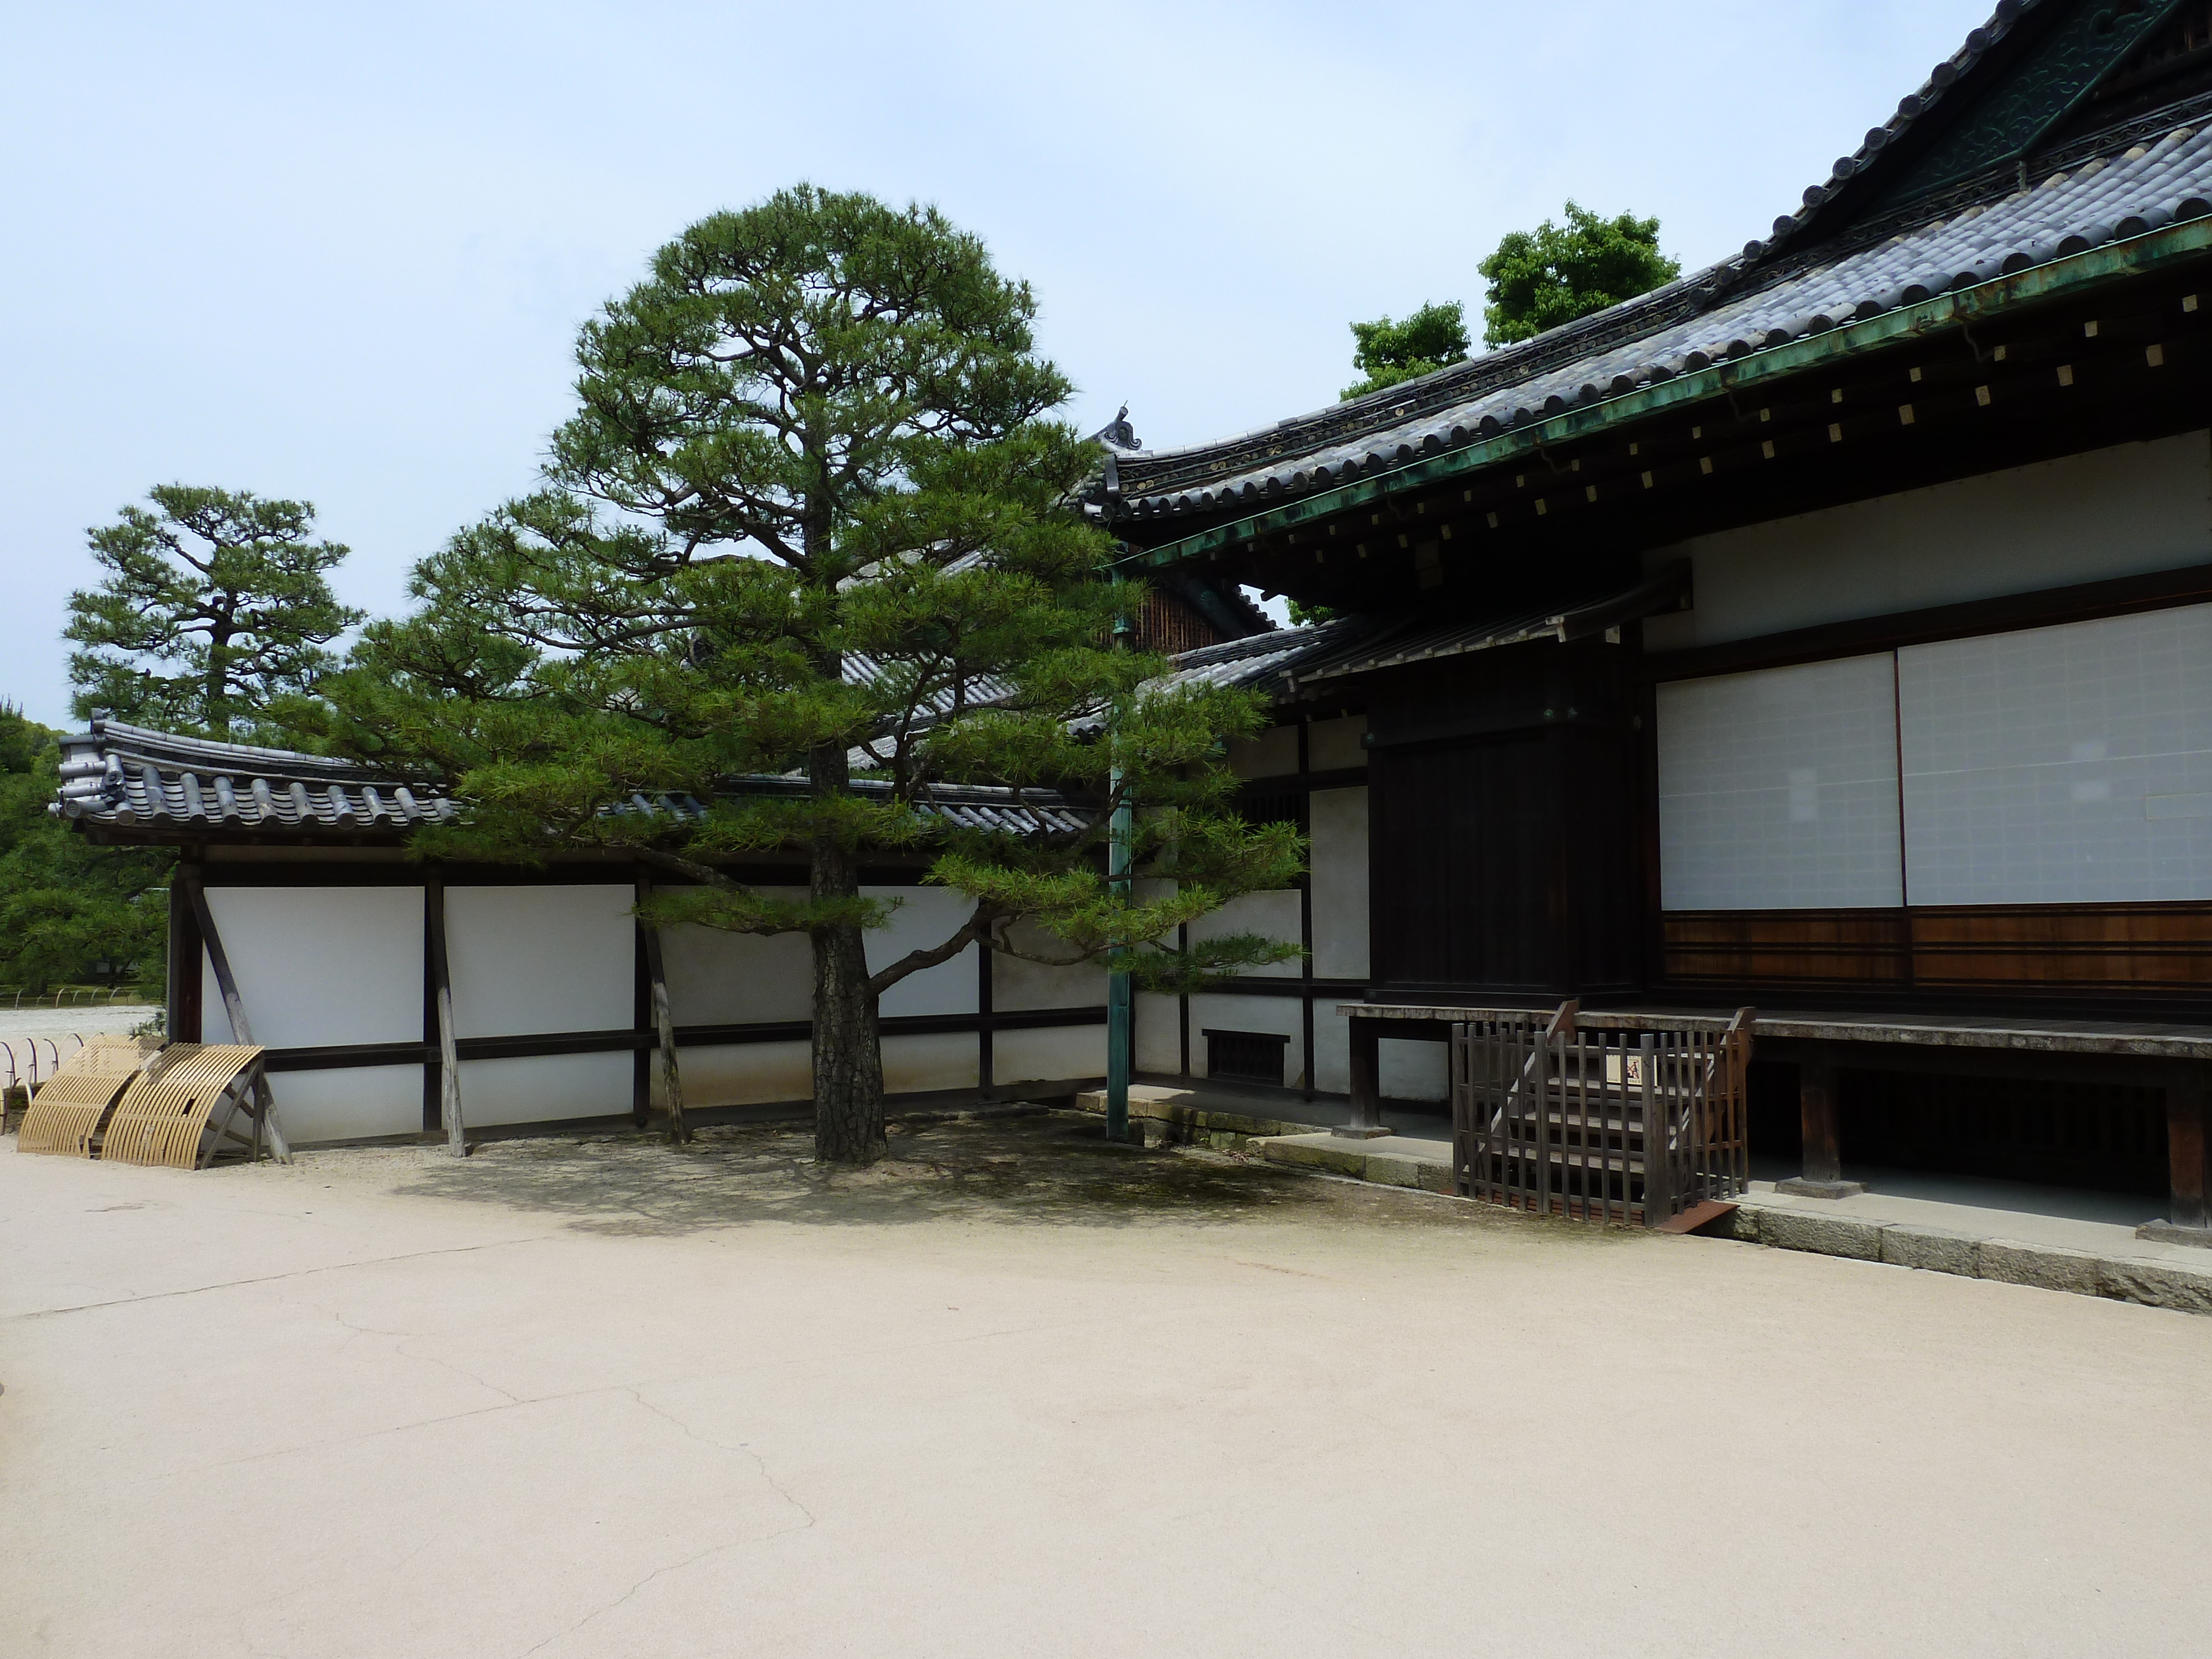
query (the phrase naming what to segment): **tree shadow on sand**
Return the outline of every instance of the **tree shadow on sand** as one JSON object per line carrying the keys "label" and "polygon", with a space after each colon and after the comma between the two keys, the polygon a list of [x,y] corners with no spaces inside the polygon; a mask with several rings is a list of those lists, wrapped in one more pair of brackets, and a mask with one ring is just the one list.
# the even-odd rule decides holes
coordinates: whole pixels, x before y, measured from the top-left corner
{"label": "tree shadow on sand", "polygon": [[890,1158],[868,1170],[830,1170],[812,1163],[812,1136],[804,1126],[778,1123],[708,1127],[686,1147],[672,1146],[660,1135],[616,1132],[490,1142],[465,1161],[425,1163],[397,1191],[404,1195],[488,1202],[571,1218],[574,1229],[603,1235],[664,1236],[763,1221],[833,1226],[959,1220],[1021,1224],[1187,1225],[1368,1214],[1379,1222],[1480,1224],[1468,1206],[1350,1183],[1328,1182],[1243,1158],[1107,1143],[1098,1118],[1043,1115],[892,1126]]}

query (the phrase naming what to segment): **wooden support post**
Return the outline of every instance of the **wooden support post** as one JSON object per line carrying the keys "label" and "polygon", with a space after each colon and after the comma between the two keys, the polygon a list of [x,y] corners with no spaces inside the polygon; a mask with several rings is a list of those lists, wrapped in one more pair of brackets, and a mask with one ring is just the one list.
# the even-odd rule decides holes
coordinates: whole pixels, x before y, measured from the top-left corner
{"label": "wooden support post", "polygon": [[2208,1091],[2204,1070],[2202,1066],[2177,1067],[2169,1077],[2166,1090],[2171,1200],[2168,1220],[2175,1228],[2203,1231],[2212,1224],[2212,1137],[2208,1135]]}
{"label": "wooden support post", "polygon": [[1802,1176],[1777,1183],[1778,1191],[1801,1196],[1839,1199],[1864,1192],[1863,1183],[1844,1181],[1841,1171],[1839,1117],[1832,1056],[1826,1048],[1807,1048],[1798,1066],[1802,1147]]}
{"label": "wooden support post", "polygon": [[1360,1137],[1375,1137],[1386,1133],[1382,1120],[1379,1070],[1380,1021],[1354,1016],[1349,1019],[1351,1121],[1340,1133]]}
{"label": "wooden support post", "polygon": [[447,935],[445,890],[441,878],[432,876],[425,883],[424,896],[428,928],[429,961],[435,1006],[441,1065],[440,1116],[452,1155],[460,1158],[468,1153],[462,1107],[457,1040]]}
{"label": "wooden support post", "polygon": [[[239,989],[210,908],[198,869],[179,866],[176,879],[182,884],[206,954],[223,999],[234,1043],[252,1047],[254,1042]],[[276,1119],[264,1067],[256,1066],[254,1085],[261,1125],[266,1130],[272,1155],[279,1163],[290,1163],[289,1147]]]}
{"label": "wooden support post", "polygon": [[[671,1139],[679,1145],[689,1141],[691,1137],[684,1115],[672,1006],[668,992],[659,930],[641,919],[665,1103],[669,1115]],[[639,889],[641,899],[651,897],[651,878],[641,877]]]}

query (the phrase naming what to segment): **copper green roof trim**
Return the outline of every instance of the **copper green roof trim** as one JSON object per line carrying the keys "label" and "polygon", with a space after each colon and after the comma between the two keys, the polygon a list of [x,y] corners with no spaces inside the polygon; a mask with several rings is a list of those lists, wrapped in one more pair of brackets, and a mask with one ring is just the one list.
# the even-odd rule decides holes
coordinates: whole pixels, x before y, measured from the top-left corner
{"label": "copper green roof trim", "polygon": [[2212,217],[2200,217],[1893,309],[1886,313],[1577,408],[1358,482],[1341,486],[1120,559],[1120,568],[1167,565],[1327,519],[1376,501],[1662,412],[1781,379],[1885,346],[1984,321],[2019,305],[2083,292],[2104,283],[2138,276],[2212,250]]}

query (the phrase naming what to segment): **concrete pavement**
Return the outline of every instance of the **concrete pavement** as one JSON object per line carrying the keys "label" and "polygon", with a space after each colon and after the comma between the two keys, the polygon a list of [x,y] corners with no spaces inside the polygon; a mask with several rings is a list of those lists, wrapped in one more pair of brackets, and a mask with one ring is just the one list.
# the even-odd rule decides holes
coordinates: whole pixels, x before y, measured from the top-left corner
{"label": "concrete pavement", "polygon": [[825,1182],[804,1167],[805,1138],[775,1127],[720,1132],[692,1153],[620,1141],[501,1142],[461,1164],[416,1149],[307,1154],[290,1170],[143,1170],[0,1152],[0,1645],[9,1656],[458,1656],[1529,1654],[1605,1648],[1649,1655],[2189,1653],[2212,1617],[2212,1319],[1720,1241],[1618,1235],[1202,1156],[1100,1148],[1092,1127],[1050,1120],[936,1127],[898,1139],[892,1166]]}

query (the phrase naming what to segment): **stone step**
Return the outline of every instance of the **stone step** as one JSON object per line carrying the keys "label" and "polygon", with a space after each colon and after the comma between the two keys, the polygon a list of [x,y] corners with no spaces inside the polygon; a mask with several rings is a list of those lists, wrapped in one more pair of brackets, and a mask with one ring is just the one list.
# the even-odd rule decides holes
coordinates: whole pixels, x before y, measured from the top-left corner
{"label": "stone step", "polygon": [[[1132,1128],[1139,1131],[1149,1145],[1164,1141],[1197,1145],[1219,1151],[1244,1151],[1260,1139],[1328,1133],[1328,1124],[1286,1120],[1266,1114],[1260,1103],[1195,1090],[1133,1084],[1128,1092]],[[1104,1090],[1082,1091],[1075,1098],[1076,1109],[1103,1116],[1106,1109]]]}
{"label": "stone step", "polygon": [[1290,1167],[1313,1170],[1366,1182],[1449,1194],[1454,1190],[1449,1142],[1393,1135],[1357,1140],[1324,1132],[1275,1136],[1254,1142],[1250,1148],[1267,1162]]}

